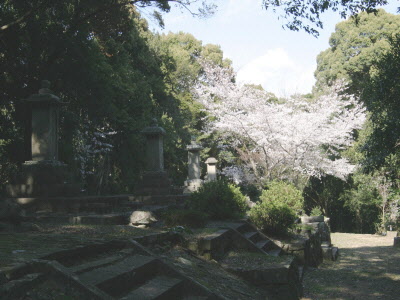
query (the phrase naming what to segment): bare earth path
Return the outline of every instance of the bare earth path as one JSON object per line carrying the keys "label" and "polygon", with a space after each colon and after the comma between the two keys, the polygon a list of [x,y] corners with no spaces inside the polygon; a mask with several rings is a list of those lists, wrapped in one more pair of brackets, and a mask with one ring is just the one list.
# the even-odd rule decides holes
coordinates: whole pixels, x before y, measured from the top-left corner
{"label": "bare earth path", "polygon": [[331,235],[333,244],[339,247],[340,255],[338,261],[334,262],[325,262],[316,269],[312,269],[307,272],[304,279],[304,296],[303,300],[336,299],[353,300],[378,299],[391,300],[400,299],[400,248],[393,248],[393,238],[396,232],[388,232],[387,236],[383,236],[364,234],[334,233]]}

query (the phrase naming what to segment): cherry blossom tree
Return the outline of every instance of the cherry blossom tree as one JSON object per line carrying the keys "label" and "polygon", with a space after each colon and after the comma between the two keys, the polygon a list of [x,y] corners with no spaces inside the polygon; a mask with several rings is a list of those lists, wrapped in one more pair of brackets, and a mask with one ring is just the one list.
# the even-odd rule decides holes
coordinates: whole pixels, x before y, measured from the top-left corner
{"label": "cherry blossom tree", "polygon": [[194,93],[198,101],[203,104],[205,109],[208,113],[208,124],[206,131],[219,131],[224,138],[229,138],[242,161],[241,172],[235,172],[238,166],[226,170],[231,177],[249,178],[243,174],[251,172],[257,180],[286,179],[295,181],[299,176],[303,178],[328,174],[344,178],[356,167],[340,156],[341,151],[353,143],[354,130],[360,129],[366,118],[364,109],[352,95],[343,95],[344,83],[337,83],[324,95],[312,100],[297,96],[293,96],[287,99],[271,100],[270,94],[264,91],[248,85],[239,85],[235,83],[235,75],[233,70],[215,66],[203,61],[202,65],[204,70],[203,76],[194,89]]}

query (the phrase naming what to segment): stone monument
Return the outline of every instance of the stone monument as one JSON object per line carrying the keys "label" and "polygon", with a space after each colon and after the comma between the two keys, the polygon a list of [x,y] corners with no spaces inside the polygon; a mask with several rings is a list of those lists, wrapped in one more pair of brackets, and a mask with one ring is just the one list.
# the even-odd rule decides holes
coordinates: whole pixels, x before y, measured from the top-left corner
{"label": "stone monument", "polygon": [[50,82],[43,79],[41,88],[38,94],[31,95],[25,102],[30,106],[32,115],[31,150],[31,159],[22,164],[22,170],[13,183],[7,186],[7,192],[12,197],[52,196],[61,196],[79,193],[79,185],[73,185],[68,183],[70,179],[66,168],[67,166],[58,160],[58,132],[59,112],[60,106],[65,105],[58,97],[54,95],[50,89]]}
{"label": "stone monument", "polygon": [[213,181],[217,180],[217,172],[216,165],[218,161],[213,157],[209,157],[206,161],[205,163],[207,164],[207,181]]}
{"label": "stone monument", "polygon": [[188,178],[185,182],[184,193],[186,194],[191,193],[197,190],[201,186],[203,182],[200,178],[201,173],[200,158],[200,151],[204,148],[197,144],[194,138],[192,138],[191,144],[186,147],[188,154]]}
{"label": "stone monument", "polygon": [[164,169],[163,139],[166,132],[163,128],[158,126],[157,120],[154,117],[150,126],[143,129],[141,132],[146,138],[146,168],[143,177],[140,189],[140,194],[159,195],[165,195],[170,193],[171,187],[171,182],[167,174]]}

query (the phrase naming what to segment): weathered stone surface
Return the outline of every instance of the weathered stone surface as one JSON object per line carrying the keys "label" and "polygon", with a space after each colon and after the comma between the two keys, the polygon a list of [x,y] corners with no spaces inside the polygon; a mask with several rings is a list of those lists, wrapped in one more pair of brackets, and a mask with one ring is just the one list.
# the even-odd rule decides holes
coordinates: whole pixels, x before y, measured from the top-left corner
{"label": "weathered stone surface", "polygon": [[399,248],[400,248],[400,237],[394,237],[394,247]]}
{"label": "weathered stone surface", "polygon": [[188,180],[199,179],[200,179],[201,172],[200,161],[200,151],[204,148],[197,144],[195,140],[193,140],[190,145],[187,146],[188,156]]}
{"label": "weathered stone surface", "polygon": [[207,164],[207,181],[212,181],[217,180],[217,172],[216,165],[218,161],[213,157],[209,157],[206,161],[205,163]]}
{"label": "weathered stone surface", "polygon": [[297,236],[290,241],[285,243],[283,249],[290,254],[295,256],[298,258],[299,264],[313,267],[317,267],[323,260],[321,244],[321,241],[318,234],[311,234],[307,237],[303,236]]}
{"label": "weathered stone surface", "polygon": [[200,151],[204,148],[197,144],[195,140],[192,140],[191,144],[187,146],[188,154],[188,179],[185,181],[183,193],[188,194],[193,192],[197,190],[203,184],[203,180],[200,179],[201,174],[200,157]]}
{"label": "weathered stone surface", "polygon": [[149,211],[142,211],[138,210],[140,211],[135,211],[131,214],[129,223],[135,225],[148,225],[154,223],[158,221],[157,218],[153,212]]}
{"label": "weathered stone surface", "polygon": [[60,251],[49,255],[46,260],[35,260],[10,269],[6,272],[0,270],[0,299],[12,300],[17,299],[100,299],[105,300],[120,299],[222,299],[206,288],[151,254],[148,250],[135,241],[115,241],[104,243],[98,243],[72,249]]}
{"label": "weathered stone surface", "polygon": [[165,134],[165,130],[161,127],[159,127],[156,119],[154,117],[150,126],[142,130],[142,134],[144,134],[146,138],[146,171],[153,172],[160,172],[164,171],[164,165],[163,142],[163,137]]}

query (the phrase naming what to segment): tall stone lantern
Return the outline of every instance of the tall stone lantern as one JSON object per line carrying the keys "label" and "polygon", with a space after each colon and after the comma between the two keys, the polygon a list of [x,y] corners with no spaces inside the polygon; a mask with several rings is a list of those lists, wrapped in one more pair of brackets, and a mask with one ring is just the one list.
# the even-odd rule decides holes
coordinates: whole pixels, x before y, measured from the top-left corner
{"label": "tall stone lantern", "polygon": [[26,196],[55,196],[79,193],[79,186],[69,184],[70,178],[67,173],[66,165],[58,160],[58,134],[59,110],[61,106],[65,104],[58,97],[54,95],[50,89],[50,82],[44,79],[41,84],[41,88],[37,94],[34,94],[24,101],[31,109],[32,130],[31,135],[31,159],[22,164],[22,170],[18,177],[15,181],[7,187],[8,194],[13,197]]}
{"label": "tall stone lantern", "polygon": [[163,138],[166,132],[163,128],[158,126],[157,120],[154,117],[149,127],[144,128],[141,132],[146,137],[146,168],[143,177],[140,189],[141,193],[153,195],[158,195],[169,194],[171,187],[171,182],[164,168]]}
{"label": "tall stone lantern", "polygon": [[31,107],[32,111],[32,122],[31,145],[31,152],[32,158],[31,162],[39,163],[44,163],[57,164],[58,160],[58,134],[59,112],[59,107],[65,103],[60,101],[59,97],[55,96],[49,88],[50,86],[50,82],[46,80],[42,80],[42,88],[40,89],[38,94],[31,95],[26,101]]}
{"label": "tall stone lantern", "polygon": [[185,182],[184,193],[190,193],[195,191],[201,186],[203,182],[200,178],[201,174],[200,157],[200,151],[204,148],[200,146],[202,145],[197,144],[194,138],[192,138],[191,144],[186,147],[188,154],[188,178]]}

